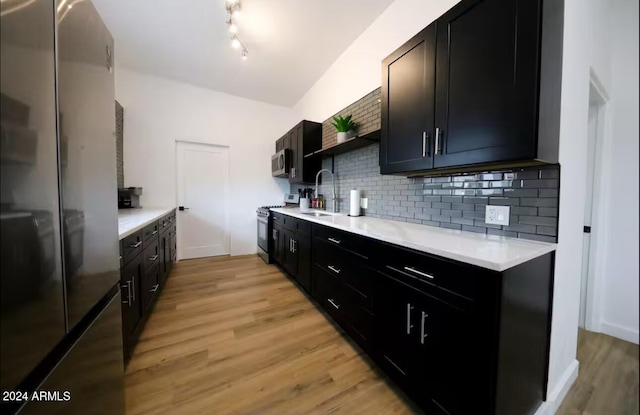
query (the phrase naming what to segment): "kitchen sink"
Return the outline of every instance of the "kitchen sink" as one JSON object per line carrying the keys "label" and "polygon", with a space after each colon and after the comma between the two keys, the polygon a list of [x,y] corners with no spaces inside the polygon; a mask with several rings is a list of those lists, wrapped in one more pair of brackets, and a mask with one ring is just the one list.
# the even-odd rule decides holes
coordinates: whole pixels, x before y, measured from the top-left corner
{"label": "kitchen sink", "polygon": [[329,213],[320,212],[314,211],[316,212],[301,212],[302,214],[312,216],[318,217],[327,216],[335,216],[335,214]]}

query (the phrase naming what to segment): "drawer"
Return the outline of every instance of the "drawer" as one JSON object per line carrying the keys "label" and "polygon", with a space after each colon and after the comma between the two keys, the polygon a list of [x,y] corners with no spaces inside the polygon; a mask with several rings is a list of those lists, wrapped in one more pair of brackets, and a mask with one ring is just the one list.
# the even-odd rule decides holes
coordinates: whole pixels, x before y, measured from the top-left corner
{"label": "drawer", "polygon": [[143,313],[146,313],[154,298],[159,294],[160,282],[160,266],[155,266],[150,270],[145,272],[141,279],[141,292],[140,294]]}
{"label": "drawer", "polygon": [[372,341],[373,329],[373,315],[361,305],[361,301],[355,293],[318,266],[314,266],[314,279],[315,283],[314,294],[315,298],[322,306],[340,325],[344,330],[350,334],[353,339],[365,349],[370,350]]}
{"label": "drawer", "polygon": [[281,216],[282,226],[284,227],[291,230],[297,230],[297,225],[298,219],[295,218],[287,215],[283,215]]}
{"label": "drawer", "polygon": [[469,300],[475,300],[478,296],[480,285],[483,279],[487,284],[491,283],[494,272],[477,267],[459,263],[445,259],[386,244],[380,244],[379,251],[376,255],[376,261],[379,261],[379,267],[382,272],[399,279],[424,291],[453,293],[459,297],[463,297]]}
{"label": "drawer", "polygon": [[123,262],[122,266],[124,266],[130,262],[135,257],[142,252],[143,248],[142,235],[142,231],[140,230],[122,239],[122,262]]}
{"label": "drawer", "polygon": [[158,220],[159,233],[161,234],[165,232],[171,228],[170,214],[167,214]]}
{"label": "drawer", "polygon": [[367,308],[372,309],[372,305],[373,282],[375,278],[373,271],[369,271],[361,262],[360,257],[322,240],[316,239],[314,246],[314,260],[315,264],[339,280],[363,298]]}
{"label": "drawer", "polygon": [[160,260],[159,243],[157,237],[154,242],[153,242],[148,246],[144,248],[142,262],[143,260],[143,269],[145,273],[150,272],[154,267],[159,265]]}
{"label": "drawer", "polygon": [[142,237],[143,245],[145,248],[149,245],[155,241],[157,242],[157,238],[159,231],[159,221],[154,221],[154,222],[144,227],[142,231]]}
{"label": "drawer", "polygon": [[332,228],[313,224],[313,236],[318,239],[325,241],[333,245],[349,251],[365,259],[368,259],[370,255],[371,245],[371,241],[366,238],[360,237],[356,235],[345,232]]}

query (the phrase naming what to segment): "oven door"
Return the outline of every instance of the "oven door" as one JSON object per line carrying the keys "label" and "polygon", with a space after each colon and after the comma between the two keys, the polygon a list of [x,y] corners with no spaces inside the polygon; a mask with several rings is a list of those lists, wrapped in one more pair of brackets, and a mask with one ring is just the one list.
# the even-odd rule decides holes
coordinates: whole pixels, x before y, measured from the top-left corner
{"label": "oven door", "polygon": [[269,241],[268,234],[269,236],[268,223],[268,218],[257,217],[257,237],[258,253],[268,264],[269,260]]}

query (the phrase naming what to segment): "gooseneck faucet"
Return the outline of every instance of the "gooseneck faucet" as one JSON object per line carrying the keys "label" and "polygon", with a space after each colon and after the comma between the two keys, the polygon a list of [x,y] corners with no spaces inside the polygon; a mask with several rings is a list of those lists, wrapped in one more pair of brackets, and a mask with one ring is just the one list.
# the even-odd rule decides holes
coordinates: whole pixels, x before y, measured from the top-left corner
{"label": "gooseneck faucet", "polygon": [[335,214],[337,211],[337,199],[336,194],[335,179],[333,174],[330,170],[326,169],[322,169],[316,174],[315,187],[315,196],[316,200],[318,197],[318,185],[319,177],[322,172],[326,172],[330,174],[331,176],[332,183],[333,187],[332,200],[332,206],[333,210],[332,210]]}

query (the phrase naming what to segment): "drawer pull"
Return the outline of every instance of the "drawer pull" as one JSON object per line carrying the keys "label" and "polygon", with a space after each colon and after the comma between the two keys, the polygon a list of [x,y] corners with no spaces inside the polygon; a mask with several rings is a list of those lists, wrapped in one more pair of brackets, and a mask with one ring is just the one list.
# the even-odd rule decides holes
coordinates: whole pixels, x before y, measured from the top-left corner
{"label": "drawer pull", "polygon": [[339,240],[332,238],[328,238],[328,240],[334,243],[339,244],[341,243],[341,240]]}
{"label": "drawer pull", "polygon": [[153,288],[149,291],[153,292],[156,292],[159,287],[159,284],[155,284]]}
{"label": "drawer pull", "polygon": [[151,234],[152,236],[157,234],[158,232],[158,230],[154,230]]}
{"label": "drawer pull", "polygon": [[411,328],[413,328],[413,326],[411,323],[411,309],[412,311],[414,307],[409,303],[407,303],[407,334],[411,334]]}
{"label": "drawer pull", "polygon": [[328,301],[334,308],[339,309],[340,307],[340,305],[337,305],[334,301],[333,299],[328,299]]}
{"label": "drawer pull", "polygon": [[139,247],[142,243],[142,241],[139,241],[134,244],[132,244],[128,247],[132,248],[136,248]]}
{"label": "drawer pull", "polygon": [[336,268],[331,265],[329,265],[328,268],[329,269],[335,273],[338,274],[342,271],[341,270]]}
{"label": "drawer pull", "polygon": [[130,284],[124,284],[123,283],[122,288],[127,288],[127,299],[126,301],[122,301],[123,304],[127,304],[130,308],[131,306],[131,291]]}
{"label": "drawer pull", "polygon": [[158,259],[158,255],[157,254],[155,255],[150,257],[149,260],[149,261],[153,261],[152,262],[157,260]]}
{"label": "drawer pull", "polygon": [[424,344],[424,339],[429,335],[425,333],[425,323],[426,319],[428,316],[428,314],[423,311],[422,310],[421,325],[421,344]]}
{"label": "drawer pull", "polygon": [[408,271],[410,271],[422,276],[430,279],[434,279],[434,277],[433,275],[422,272],[415,269],[414,268],[405,266],[404,269]]}

